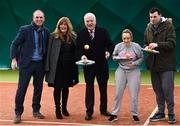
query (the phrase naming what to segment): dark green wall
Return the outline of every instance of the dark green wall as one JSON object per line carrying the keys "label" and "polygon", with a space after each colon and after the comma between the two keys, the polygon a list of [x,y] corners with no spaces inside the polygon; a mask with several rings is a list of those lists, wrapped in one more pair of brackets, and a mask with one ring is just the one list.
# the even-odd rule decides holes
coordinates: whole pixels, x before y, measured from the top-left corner
{"label": "dark green wall", "polygon": [[[118,43],[121,38],[120,34],[124,28],[128,28],[132,30],[134,35],[134,41],[138,43],[143,47],[143,36],[146,25],[149,21],[149,16],[148,12],[151,7],[155,6],[160,8],[164,16],[173,18],[173,22],[176,30],[177,38],[177,51],[176,55],[177,61],[176,60],[177,66],[177,70],[180,70],[180,42],[179,44],[180,38],[180,13],[179,15],[180,10],[179,6],[180,4],[180,0],[0,0],[0,18],[1,16],[0,23],[0,68],[9,68],[10,66],[9,51],[9,47],[16,34],[18,30],[21,25],[29,24],[32,19],[32,12],[36,9],[41,9],[45,12],[46,20],[45,24],[49,28],[51,32],[55,29],[56,24],[59,18],[63,16],[68,16],[72,22],[75,32],[84,26],[83,17],[86,12],[92,12],[96,15],[97,19],[97,25],[104,27],[108,30],[111,37],[114,43]],[[110,61],[110,68],[114,69],[117,65],[112,61]],[[144,64],[142,64],[141,67],[142,70],[146,70]]]}

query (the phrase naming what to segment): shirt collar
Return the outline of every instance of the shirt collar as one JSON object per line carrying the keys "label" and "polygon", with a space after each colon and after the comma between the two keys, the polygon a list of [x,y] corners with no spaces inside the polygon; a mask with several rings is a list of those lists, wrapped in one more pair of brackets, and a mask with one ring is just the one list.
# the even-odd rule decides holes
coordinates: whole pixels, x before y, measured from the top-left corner
{"label": "shirt collar", "polygon": [[95,31],[95,29],[91,30],[88,30],[89,33],[94,33]]}

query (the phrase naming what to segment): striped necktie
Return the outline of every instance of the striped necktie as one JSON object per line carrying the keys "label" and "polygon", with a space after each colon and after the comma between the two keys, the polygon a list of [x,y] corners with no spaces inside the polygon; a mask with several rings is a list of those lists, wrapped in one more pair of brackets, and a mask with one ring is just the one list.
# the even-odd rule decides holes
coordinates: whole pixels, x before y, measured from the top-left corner
{"label": "striped necktie", "polygon": [[92,41],[94,37],[94,34],[92,30],[89,32],[89,34]]}

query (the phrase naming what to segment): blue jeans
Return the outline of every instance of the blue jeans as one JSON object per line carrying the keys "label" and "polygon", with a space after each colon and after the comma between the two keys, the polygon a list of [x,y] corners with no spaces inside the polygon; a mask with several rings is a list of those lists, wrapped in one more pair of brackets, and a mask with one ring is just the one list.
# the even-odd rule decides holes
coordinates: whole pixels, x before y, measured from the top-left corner
{"label": "blue jeans", "polygon": [[34,85],[33,99],[32,104],[33,112],[38,112],[41,106],[40,104],[42,92],[43,87],[44,71],[43,66],[43,62],[41,61],[33,61],[25,68],[21,68],[19,71],[19,78],[18,87],[16,92],[15,101],[15,113],[16,115],[20,115],[22,114],[24,110],[24,105],[23,107],[24,100],[26,93],[31,77],[32,75],[33,77],[33,87]]}

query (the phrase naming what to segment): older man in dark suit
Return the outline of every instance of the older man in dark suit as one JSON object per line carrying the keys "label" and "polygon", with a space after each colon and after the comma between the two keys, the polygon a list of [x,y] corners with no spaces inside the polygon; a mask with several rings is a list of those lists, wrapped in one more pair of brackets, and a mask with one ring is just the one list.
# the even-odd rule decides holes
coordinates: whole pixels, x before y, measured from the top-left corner
{"label": "older man in dark suit", "polygon": [[107,59],[108,59],[113,50],[113,45],[106,30],[102,28],[96,26],[96,18],[94,14],[92,13],[86,13],[84,17],[84,21],[86,28],[85,28],[78,32],[77,37],[77,44],[80,57],[84,60],[90,59],[95,61],[95,64],[93,65],[88,66],[84,66],[84,74],[86,85],[86,94],[85,99],[86,109],[86,113],[85,120],[90,120],[92,119],[92,115],[94,111],[93,106],[94,108],[94,80],[96,76],[96,78],[99,86],[100,96],[100,113],[105,116],[110,116],[110,114],[107,110],[107,83],[109,76],[109,72]]}
{"label": "older man in dark suit", "polygon": [[40,103],[43,85],[44,71],[44,59],[46,52],[46,46],[49,36],[49,30],[43,26],[44,20],[44,13],[40,10],[35,10],[33,14],[33,20],[31,24],[29,25],[22,26],[19,30],[17,35],[13,41],[10,48],[10,52],[12,61],[11,66],[13,70],[15,70],[18,62],[19,68],[19,78],[18,87],[16,92],[15,103],[15,114],[14,123],[20,123],[21,121],[21,116],[24,110],[23,104],[28,85],[29,85],[30,79],[32,75],[34,80],[33,79],[34,91],[32,104],[33,112],[33,116],[36,118],[43,119],[44,117],[40,112],[40,107],[41,107]]}

